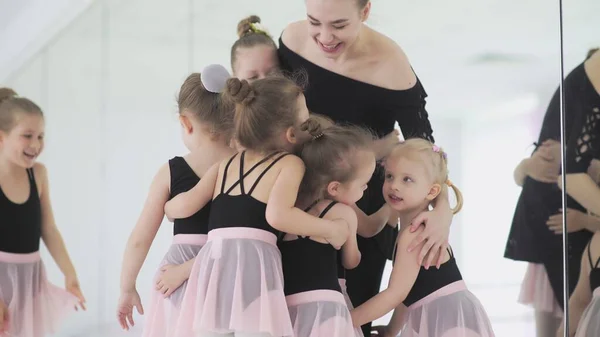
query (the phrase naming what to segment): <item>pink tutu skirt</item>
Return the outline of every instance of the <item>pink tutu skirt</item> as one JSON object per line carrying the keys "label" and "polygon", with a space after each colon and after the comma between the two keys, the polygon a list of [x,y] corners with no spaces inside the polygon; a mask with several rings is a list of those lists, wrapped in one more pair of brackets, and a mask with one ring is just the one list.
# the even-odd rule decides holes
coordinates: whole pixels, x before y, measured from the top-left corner
{"label": "pink tutu skirt", "polygon": [[[338,281],[340,285],[344,299],[349,310],[353,310],[354,306],[347,292],[346,280],[339,278]],[[361,328],[356,328],[354,329],[355,331],[354,336],[360,337],[364,337],[364,335]]]}
{"label": "pink tutu skirt", "polygon": [[347,292],[346,280],[339,278],[338,281],[342,291],[342,294],[349,310],[355,309],[354,308],[354,307],[349,296]]}
{"label": "pink tutu skirt", "polygon": [[237,227],[216,229],[209,232],[207,243],[200,251],[194,264],[182,303],[181,312],[174,336],[180,337],[200,336],[204,333],[268,333],[275,337],[294,336],[283,290],[283,279],[281,255],[276,245],[277,238],[274,234],[258,229]]}
{"label": "pink tutu skirt", "polygon": [[464,281],[457,281],[440,289],[408,307],[405,318],[405,324],[401,337],[491,337],[495,336],[492,329],[490,320],[480,302],[466,287]]}
{"label": "pink tutu skirt", "polygon": [[529,263],[527,269],[524,279],[521,286],[518,302],[522,304],[531,306],[537,311],[552,313],[556,318],[563,318],[563,312],[559,304],[556,299],[546,272],[544,265],[542,264]]}
{"label": "pink tutu skirt", "polygon": [[38,252],[26,254],[20,254],[0,252],[0,301],[4,302],[8,308],[9,318],[9,324],[8,334],[0,336],[19,337],[40,337],[56,332],[60,324],[69,312],[74,311],[78,302],[77,298],[66,291],[49,283],[46,277],[45,269]]}
{"label": "pink tutu skirt", "polygon": [[292,295],[286,297],[289,313],[293,327],[294,333],[294,337],[349,337],[356,336],[356,330],[353,326],[349,310],[343,295],[339,292],[331,290],[315,290]]}
{"label": "pink tutu skirt", "polygon": [[576,332],[575,337],[596,337],[600,336],[600,288],[596,288],[593,293],[593,298],[581,317]]}
{"label": "pink tutu skirt", "polygon": [[[179,315],[181,303],[187,286],[187,280],[175,291],[167,298],[157,291],[153,290],[150,304],[146,314],[142,337],[164,337],[169,335],[169,333],[175,329]],[[190,260],[196,256],[207,240],[207,236],[198,234],[178,234],[173,237],[173,242],[169,250],[161,262],[160,267],[169,264],[174,265],[178,265]],[[157,279],[161,272],[159,267],[156,277]]]}

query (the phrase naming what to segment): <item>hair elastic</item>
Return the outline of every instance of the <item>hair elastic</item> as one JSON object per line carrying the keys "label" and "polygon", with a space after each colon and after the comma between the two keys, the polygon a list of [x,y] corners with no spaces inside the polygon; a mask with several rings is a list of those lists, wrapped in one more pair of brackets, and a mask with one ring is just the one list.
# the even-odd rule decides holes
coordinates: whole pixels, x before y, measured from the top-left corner
{"label": "hair elastic", "polygon": [[201,75],[201,81],[206,90],[213,93],[222,93],[226,86],[227,81],[231,76],[225,67],[219,64],[212,64],[207,66],[202,70]]}
{"label": "hair elastic", "polygon": [[432,150],[436,153],[441,153],[442,157],[445,159],[447,159],[447,155],[446,152],[442,151],[440,147],[436,145],[432,145]]}
{"label": "hair elastic", "polygon": [[250,32],[252,32],[258,34],[263,34],[270,37],[270,36],[265,27],[264,27],[259,23],[251,23],[249,24],[250,28]]}

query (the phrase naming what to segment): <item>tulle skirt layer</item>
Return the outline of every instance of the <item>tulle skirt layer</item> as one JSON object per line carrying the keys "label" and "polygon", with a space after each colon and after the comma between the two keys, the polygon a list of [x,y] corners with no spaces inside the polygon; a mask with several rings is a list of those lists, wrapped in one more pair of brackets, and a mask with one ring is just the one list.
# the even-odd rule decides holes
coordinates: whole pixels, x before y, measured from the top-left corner
{"label": "tulle skirt layer", "polygon": [[286,297],[289,312],[294,331],[294,337],[342,337],[363,336],[356,333],[361,329],[355,329],[352,324],[352,321],[348,307],[342,293],[331,290],[315,290],[292,295]]}
{"label": "tulle skirt layer", "polygon": [[544,265],[542,264],[529,263],[527,269],[524,279],[521,286],[518,302],[525,305],[531,306],[534,310],[543,312],[552,313],[556,318],[563,318],[563,312],[559,304],[556,299],[547,274]]}
{"label": "tulle skirt layer", "polygon": [[194,264],[182,303],[182,308],[175,335],[179,337],[201,336],[205,333],[228,333],[232,332],[249,333],[268,333],[275,337],[294,336],[284,294],[281,255],[276,245],[276,235],[263,230],[243,227],[214,229],[209,234],[207,243],[200,251]]}
{"label": "tulle skirt layer", "polygon": [[[155,290],[153,290],[150,304],[145,315],[146,317],[142,337],[164,337],[169,335],[176,327],[180,312],[182,299],[187,287],[187,280],[175,291],[167,298],[162,294]],[[173,241],[171,246],[161,262],[159,269],[156,274],[156,279],[160,275],[162,267],[166,265],[179,265],[194,258],[198,253],[207,240],[207,235],[195,234],[178,234],[173,237]]]}
{"label": "tulle skirt layer", "polygon": [[584,312],[581,318],[577,328],[575,337],[596,337],[600,336],[600,288],[594,289],[592,300]]}
{"label": "tulle skirt layer", "polygon": [[484,309],[479,301],[466,287],[463,281],[458,281],[442,288],[419,301],[409,307],[406,314],[405,326],[401,333],[401,337],[494,337],[490,321]]}
{"label": "tulle skirt layer", "polygon": [[9,319],[9,327],[7,336],[30,337],[40,337],[56,332],[66,315],[74,311],[78,302],[77,298],[66,291],[53,285],[48,282],[45,269],[38,252],[27,254],[19,254],[0,252],[0,300],[8,307]]}

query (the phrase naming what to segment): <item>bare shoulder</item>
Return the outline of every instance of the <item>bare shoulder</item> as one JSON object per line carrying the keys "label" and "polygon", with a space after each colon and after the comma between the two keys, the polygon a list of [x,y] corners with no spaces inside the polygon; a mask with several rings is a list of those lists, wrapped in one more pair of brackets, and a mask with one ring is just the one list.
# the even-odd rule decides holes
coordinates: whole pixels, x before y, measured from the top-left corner
{"label": "bare shoulder", "polygon": [[38,187],[38,191],[41,195],[41,193],[46,187],[48,180],[48,174],[46,166],[42,163],[40,162],[36,162],[33,167],[33,171],[36,184]]}
{"label": "bare shoulder", "polygon": [[599,66],[600,64],[600,51],[596,51],[584,62],[586,66],[588,65],[595,66]]}
{"label": "bare shoulder", "polygon": [[170,166],[168,162],[167,163],[163,163],[154,176],[149,188],[149,193],[158,195],[159,194],[169,194],[171,190],[171,175]]}
{"label": "bare shoulder", "polygon": [[327,219],[343,219],[347,221],[349,225],[356,227],[357,221],[357,216],[355,211],[349,206],[345,204],[338,202],[332,207],[325,217]]}
{"label": "bare shoulder", "polygon": [[278,163],[282,166],[284,166],[292,168],[299,168],[303,170],[305,169],[305,167],[304,163],[301,158],[293,154],[288,154],[283,157]]}
{"label": "bare shoulder", "polygon": [[378,32],[373,31],[374,36],[374,40],[377,45],[375,49],[377,52],[378,66],[380,78],[384,81],[383,86],[395,90],[404,90],[412,88],[416,83],[416,77],[413,71],[408,57],[402,48],[394,41],[390,38]]}
{"label": "bare shoulder", "polygon": [[284,30],[281,38],[286,47],[293,51],[297,53],[302,49],[305,44],[307,33],[307,20],[303,20],[289,23]]}
{"label": "bare shoulder", "polygon": [[301,158],[293,154],[286,155],[280,160],[275,164],[280,173],[284,173],[285,177],[294,176],[298,176],[302,177],[306,170],[305,165]]}
{"label": "bare shoulder", "polygon": [[233,161],[233,158],[238,156],[240,154],[238,153],[235,154],[229,157],[218,162],[219,171],[225,170],[224,169],[227,165],[227,164],[230,160]]}
{"label": "bare shoulder", "polygon": [[157,182],[169,183],[171,175],[169,163],[164,163],[159,169],[155,176],[154,181]]}
{"label": "bare shoulder", "polygon": [[38,176],[43,177],[47,177],[47,170],[46,166],[42,163],[40,162],[36,162],[33,167],[33,171],[36,178],[36,180]]}
{"label": "bare shoulder", "polygon": [[600,93],[600,51],[596,51],[589,59],[584,62],[584,68],[589,79],[592,84],[596,90]]}

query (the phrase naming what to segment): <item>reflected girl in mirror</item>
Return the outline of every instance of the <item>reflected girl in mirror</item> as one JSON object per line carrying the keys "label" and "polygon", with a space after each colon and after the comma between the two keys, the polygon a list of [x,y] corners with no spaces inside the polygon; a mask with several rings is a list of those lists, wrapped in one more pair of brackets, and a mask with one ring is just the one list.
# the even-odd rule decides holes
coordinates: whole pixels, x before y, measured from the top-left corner
{"label": "reflected girl in mirror", "polygon": [[[41,337],[56,332],[60,324],[69,312],[80,307],[85,310],[85,300],[81,291],[76,271],[72,263],[61,234],[55,222],[50,199],[49,181],[46,166],[36,161],[44,149],[45,122],[44,115],[38,105],[26,98],[18,96],[12,89],[0,88],[0,300],[0,335],[27,337]],[[40,239],[44,242],[50,254],[64,275],[65,291],[48,282],[44,265],[40,256]]]}
{"label": "reflected girl in mirror", "polygon": [[[569,301],[569,329],[568,336],[586,337],[600,336],[600,217],[596,216],[600,213],[600,137],[600,54],[597,49],[592,51],[589,60],[585,62],[585,69],[591,85],[596,89],[585,92],[591,96],[584,101],[587,114],[580,135],[577,139],[577,150],[572,158],[568,162],[572,167],[567,166],[569,172],[566,176],[566,192],[587,210],[587,215],[577,210],[567,209],[567,225],[569,231],[585,229],[595,233],[581,258],[579,279]],[[564,328],[562,324],[556,336],[563,336]],[[556,230],[561,231],[562,227],[559,219]],[[569,106],[579,102],[567,102],[567,111]],[[558,182],[562,188],[562,178]],[[575,279],[569,279],[573,284]]]}
{"label": "reflected girl in mirror", "polygon": [[[537,335],[543,337],[555,334],[560,323],[563,305],[563,277],[561,225],[562,194],[556,183],[560,169],[560,146],[558,142],[560,135],[560,109],[559,94],[557,90],[550,103],[543,123],[538,146],[531,158],[524,160],[515,171],[515,179],[523,188],[516,209],[504,257],[515,260],[530,262],[521,289],[519,302],[533,306],[536,312],[536,325]],[[585,172],[591,161],[596,134],[594,128],[598,104],[597,80],[598,76],[593,65],[597,63],[598,54],[595,54],[577,67],[567,76],[564,82],[566,109],[566,133],[567,177],[574,173]],[[568,200],[569,234],[569,265],[568,276],[570,280],[576,280],[580,272],[580,260],[596,226],[598,221],[586,214],[586,207],[569,196]],[[570,282],[570,295],[575,287],[575,282]]]}
{"label": "reflected girl in mirror", "polygon": [[[283,70],[293,73],[303,69],[308,75],[308,84],[305,92],[308,108],[312,112],[326,115],[337,123],[349,123],[368,127],[381,138],[392,133],[396,121],[405,137],[419,137],[433,141],[432,131],[425,105],[426,94],[403,51],[394,41],[364,24],[371,12],[371,2],[367,0],[305,0],[307,19],[289,24],[283,32],[279,42],[279,57]],[[365,238],[362,232],[364,225],[359,223],[358,244],[363,257],[359,267],[340,276],[347,279],[348,292],[354,305],[360,305],[378,293],[386,261],[391,258],[398,227],[384,226],[382,231],[372,238]],[[426,265],[439,265],[442,260],[433,258],[446,250],[452,214],[447,195],[443,194],[438,199],[433,210],[423,212],[414,219],[412,230],[416,230],[420,225],[425,224],[423,233],[415,239],[409,251],[425,242],[418,257],[420,261],[425,260]],[[384,202],[381,190],[384,181],[379,168],[369,183],[365,196],[358,203],[359,208],[369,215],[380,209]],[[391,149],[388,139],[377,143],[377,158],[385,157]],[[363,327],[364,335],[370,335],[370,323]]]}

